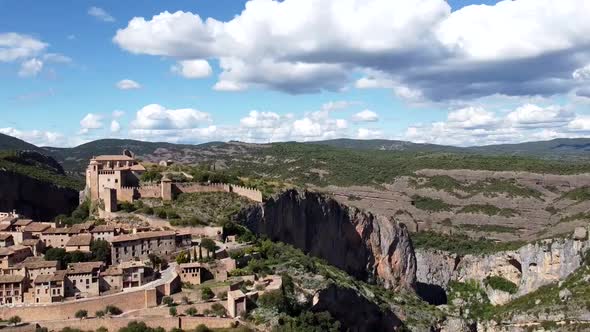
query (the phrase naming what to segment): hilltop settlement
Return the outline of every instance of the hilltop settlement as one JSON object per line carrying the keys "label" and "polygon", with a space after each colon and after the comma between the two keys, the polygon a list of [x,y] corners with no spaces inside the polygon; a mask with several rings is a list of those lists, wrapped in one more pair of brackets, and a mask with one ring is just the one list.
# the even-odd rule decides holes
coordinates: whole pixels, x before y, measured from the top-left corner
{"label": "hilltop settlement", "polygon": [[[16,316],[25,321],[38,322],[42,326],[57,329],[69,326],[69,319],[94,316],[121,315],[120,319],[111,319],[100,323],[110,330],[127,324],[130,320],[125,313],[134,310],[132,316],[146,321],[159,316],[158,326],[177,327],[176,310],[184,309],[187,313],[183,326],[189,328],[204,324],[214,327],[228,327],[234,325],[234,318],[245,315],[249,308],[248,303],[262,294],[282,288],[281,276],[271,275],[261,278],[251,275],[231,276],[232,271],[244,266],[258,253],[251,251],[244,254],[250,246],[246,243],[238,243],[235,236],[226,236],[222,227],[210,226],[179,228],[158,217],[117,211],[120,204],[132,204],[138,200],[149,198],[167,201],[174,200],[179,193],[216,192],[234,193],[254,202],[262,202],[262,194],[258,190],[221,183],[176,183],[165,177],[159,183],[141,184],[140,177],[147,170],[128,150],[121,155],[98,156],[91,159],[86,172],[86,186],[80,197],[81,203],[96,207],[96,219],[65,226],[57,222],[41,222],[25,218],[14,212],[0,212],[0,317],[5,319]],[[181,304],[163,312],[154,307],[175,302]]]}

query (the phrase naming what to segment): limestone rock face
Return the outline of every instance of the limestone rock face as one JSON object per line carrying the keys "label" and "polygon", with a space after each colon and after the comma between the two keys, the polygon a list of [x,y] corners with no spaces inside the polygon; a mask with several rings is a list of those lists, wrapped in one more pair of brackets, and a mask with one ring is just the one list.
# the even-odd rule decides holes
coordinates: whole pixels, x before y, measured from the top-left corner
{"label": "limestone rock face", "polygon": [[290,190],[247,211],[241,219],[244,224],[255,233],[267,235],[270,239],[290,244],[314,256],[322,258],[359,279],[382,284],[385,288],[398,289],[412,289],[415,285],[416,260],[408,231],[404,225],[399,225],[392,220],[361,211],[356,208],[344,205],[317,192]]}
{"label": "limestone rock face", "polygon": [[377,305],[360,296],[354,290],[340,288],[334,285],[332,285],[327,288],[317,293],[314,298],[312,310],[318,312],[329,311],[332,316],[343,324],[349,331],[368,332],[378,331],[391,332],[396,331],[402,324],[401,320],[391,312],[387,310],[383,310]]}
{"label": "limestone rock face", "polygon": [[527,294],[545,285],[564,279],[582,265],[584,253],[590,248],[590,240],[580,240],[574,237],[566,239],[549,239],[526,245],[514,251],[499,252],[491,255],[483,256],[466,255],[462,257],[451,253],[425,249],[416,249],[417,267],[417,282],[440,286],[445,289],[450,281],[458,281],[463,282],[469,280],[483,281],[487,276],[500,276],[518,285],[518,291],[509,298],[504,294],[500,294],[488,288],[488,295],[494,304],[504,303],[511,299]]}
{"label": "limestone rock face", "polygon": [[41,221],[48,221],[60,214],[69,214],[78,206],[79,200],[79,193],[74,190],[57,186],[15,173],[4,171],[0,169],[0,211],[9,211],[16,210],[20,214],[33,219]]}

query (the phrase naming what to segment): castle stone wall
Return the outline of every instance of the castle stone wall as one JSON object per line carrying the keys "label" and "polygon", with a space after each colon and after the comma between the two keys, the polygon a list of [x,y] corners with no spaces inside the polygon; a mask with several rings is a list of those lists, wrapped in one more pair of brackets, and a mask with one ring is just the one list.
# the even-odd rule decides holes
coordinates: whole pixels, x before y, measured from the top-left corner
{"label": "castle stone wall", "polygon": [[155,184],[153,185],[141,186],[137,188],[138,194],[139,192],[140,197],[145,198],[160,198],[161,194],[161,185],[159,184]]}
{"label": "castle stone wall", "polygon": [[239,195],[250,199],[257,202],[262,202],[263,200],[261,191],[254,189],[240,186],[232,185],[231,187],[231,191]]}
{"label": "castle stone wall", "polygon": [[157,306],[156,289],[149,289],[132,292],[128,292],[73,301],[68,302],[51,304],[9,307],[4,306],[0,308],[0,318],[6,320],[10,317],[17,315],[25,322],[37,321],[60,320],[75,318],[75,313],[79,310],[87,310],[90,315],[99,310],[103,310],[108,305],[113,305],[125,311],[147,308]]}
{"label": "castle stone wall", "polygon": [[77,319],[58,321],[44,322],[40,322],[39,325],[46,328],[51,331],[59,331],[67,327],[78,329],[84,331],[90,331],[98,329],[100,327],[104,327],[109,331],[117,331],[122,328],[127,326],[131,321],[142,321],[149,327],[154,328],[161,327],[168,331],[178,327],[184,330],[194,330],[198,325],[203,324],[210,328],[229,328],[234,320],[230,318],[202,317],[117,317],[115,318],[102,318],[104,319],[94,318],[81,320]]}

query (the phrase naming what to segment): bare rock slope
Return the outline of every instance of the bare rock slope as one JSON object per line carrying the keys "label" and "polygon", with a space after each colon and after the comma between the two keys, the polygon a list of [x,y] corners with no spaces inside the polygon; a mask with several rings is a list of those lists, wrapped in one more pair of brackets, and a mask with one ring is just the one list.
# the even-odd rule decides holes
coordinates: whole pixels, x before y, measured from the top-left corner
{"label": "bare rock slope", "polygon": [[288,243],[314,256],[322,258],[331,264],[346,271],[357,278],[372,282],[377,282],[390,289],[412,289],[415,285],[416,262],[414,252],[406,226],[395,223],[392,219],[367,213],[355,208],[344,205],[331,198],[316,192],[289,190],[276,197],[247,211],[242,222],[255,233],[267,235],[270,239]]}

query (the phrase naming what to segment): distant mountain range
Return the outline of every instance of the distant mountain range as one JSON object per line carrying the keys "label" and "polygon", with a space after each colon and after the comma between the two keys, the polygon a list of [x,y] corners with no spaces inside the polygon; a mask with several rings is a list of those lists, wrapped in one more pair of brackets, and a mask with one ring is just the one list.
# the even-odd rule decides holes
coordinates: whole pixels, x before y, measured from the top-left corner
{"label": "distant mountain range", "polygon": [[514,155],[531,156],[543,158],[590,158],[590,138],[575,138],[571,139],[557,139],[546,141],[537,141],[513,144],[507,144],[467,147],[459,147],[442,145],[414,143],[406,141],[388,140],[368,140],[340,139],[312,142],[312,144],[319,144],[342,148],[370,150],[398,151],[417,152],[438,152],[461,153],[474,153],[488,155]]}
{"label": "distant mountain range", "polygon": [[[363,164],[363,160],[372,158],[377,155],[383,160],[399,158],[398,154],[408,155],[417,154],[439,155],[450,154],[469,156],[479,155],[484,156],[516,156],[526,158],[535,158],[551,160],[590,160],[590,138],[560,139],[545,141],[471,147],[460,147],[430,144],[421,144],[404,141],[386,140],[367,140],[339,139],[302,143],[288,142],[282,143],[257,144],[237,142],[213,142],[197,145],[150,142],[115,139],[102,139],[71,148],[39,147],[13,137],[0,134],[0,150],[32,150],[41,152],[54,158],[61,163],[66,171],[80,172],[84,170],[89,159],[93,156],[108,154],[120,154],[126,148],[145,161],[156,162],[166,159],[172,159],[178,162],[189,163],[207,163],[215,165],[221,169],[230,166],[252,170],[256,164],[270,168],[272,164],[269,160],[283,161],[298,160],[302,169],[314,169],[315,163],[327,156],[338,158],[329,161],[335,164],[346,162]],[[277,173],[277,169],[268,169],[269,174]],[[316,158],[307,162],[305,158]]]}

